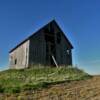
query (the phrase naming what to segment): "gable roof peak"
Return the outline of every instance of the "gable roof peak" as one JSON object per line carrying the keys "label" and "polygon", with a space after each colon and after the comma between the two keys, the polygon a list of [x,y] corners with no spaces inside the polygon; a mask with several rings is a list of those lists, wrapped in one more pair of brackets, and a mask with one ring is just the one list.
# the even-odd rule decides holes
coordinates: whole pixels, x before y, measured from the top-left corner
{"label": "gable roof peak", "polygon": [[16,47],[9,51],[10,54],[12,51],[13,51],[22,44],[28,40],[33,36],[36,34],[42,29],[47,26],[51,23],[54,23],[57,27],[62,33],[68,43],[70,44],[71,48],[73,48],[72,44],[70,42],[67,37],[66,37],[64,33],[59,26],[55,19],[51,20],[50,22],[47,22],[49,23],[45,25],[37,31],[31,35],[23,41],[19,43]]}

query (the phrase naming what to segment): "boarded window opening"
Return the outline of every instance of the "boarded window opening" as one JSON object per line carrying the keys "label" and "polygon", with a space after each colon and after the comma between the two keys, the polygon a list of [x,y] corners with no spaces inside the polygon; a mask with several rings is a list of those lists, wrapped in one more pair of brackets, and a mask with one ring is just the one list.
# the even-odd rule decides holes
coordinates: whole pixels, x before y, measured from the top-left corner
{"label": "boarded window opening", "polygon": [[[45,38],[46,44],[47,42],[54,43],[55,43],[55,35],[53,27],[50,25],[50,26],[45,28],[44,30],[45,34],[44,32]],[[51,27],[51,28],[50,29],[50,27]]]}
{"label": "boarded window opening", "polygon": [[15,66],[17,63],[17,59],[15,59]]}

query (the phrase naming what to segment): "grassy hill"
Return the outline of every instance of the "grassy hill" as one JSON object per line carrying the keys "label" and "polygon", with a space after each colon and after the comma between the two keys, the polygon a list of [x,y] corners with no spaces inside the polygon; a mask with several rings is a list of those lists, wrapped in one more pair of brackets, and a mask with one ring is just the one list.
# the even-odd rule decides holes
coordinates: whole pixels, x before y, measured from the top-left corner
{"label": "grassy hill", "polygon": [[84,72],[84,71],[77,69],[79,68],[73,67],[75,68],[71,67],[67,67],[53,68],[48,67],[46,68],[38,68],[34,67],[36,68],[25,69],[17,70],[8,70],[0,72],[0,93],[18,93],[29,90],[44,88],[45,86],[45,88],[51,85],[56,84],[62,83],[68,81],[78,80],[82,80],[90,78],[91,76]]}

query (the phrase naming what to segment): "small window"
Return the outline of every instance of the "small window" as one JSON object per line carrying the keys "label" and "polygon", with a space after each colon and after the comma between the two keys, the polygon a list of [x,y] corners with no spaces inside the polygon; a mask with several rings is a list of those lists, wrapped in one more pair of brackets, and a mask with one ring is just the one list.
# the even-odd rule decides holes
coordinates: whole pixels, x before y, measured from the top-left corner
{"label": "small window", "polygon": [[15,59],[15,66],[17,63],[17,59]]}
{"label": "small window", "polygon": [[69,55],[70,54],[70,50],[67,50],[67,54]]}

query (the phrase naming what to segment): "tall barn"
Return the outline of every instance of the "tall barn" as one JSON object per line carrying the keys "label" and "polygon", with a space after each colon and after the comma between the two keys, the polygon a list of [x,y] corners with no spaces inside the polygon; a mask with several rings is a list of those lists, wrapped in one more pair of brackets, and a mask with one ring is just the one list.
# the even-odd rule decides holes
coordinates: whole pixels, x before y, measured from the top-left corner
{"label": "tall barn", "polygon": [[72,65],[72,51],[73,47],[69,40],[68,39],[60,28],[55,20],[53,20],[46,25],[35,33],[30,36],[19,44],[9,52],[9,56],[10,68],[15,69],[25,68],[32,67],[34,65],[40,64],[46,66],[51,66],[68,65]]}

